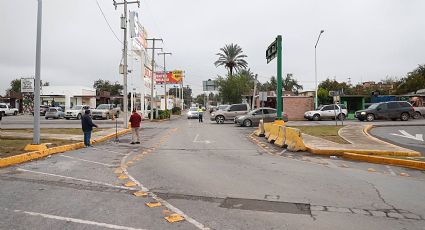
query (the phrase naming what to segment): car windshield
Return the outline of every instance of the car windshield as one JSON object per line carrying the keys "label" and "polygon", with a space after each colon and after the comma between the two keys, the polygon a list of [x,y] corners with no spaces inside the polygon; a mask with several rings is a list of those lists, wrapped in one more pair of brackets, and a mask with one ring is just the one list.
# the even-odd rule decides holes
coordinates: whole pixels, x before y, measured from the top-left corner
{"label": "car windshield", "polygon": [[80,105],[78,105],[76,106],[71,109],[77,110],[81,110],[82,108],[82,106]]}
{"label": "car windshield", "polygon": [[51,108],[50,107],[49,112],[57,112],[57,109],[55,108]]}
{"label": "car windshield", "polygon": [[261,109],[257,109],[255,110],[254,110],[248,113],[250,115],[255,114],[253,113],[258,113],[256,114],[261,113]]}
{"label": "car windshield", "polygon": [[109,109],[109,105],[105,104],[102,104],[98,106],[97,109]]}
{"label": "car windshield", "polygon": [[226,110],[224,109],[228,108],[229,105],[220,105],[219,107],[218,105],[218,110]]}
{"label": "car windshield", "polygon": [[190,111],[197,111],[197,108],[190,108]]}
{"label": "car windshield", "polygon": [[381,104],[378,103],[376,103],[371,105],[367,108],[371,109],[375,109]]}
{"label": "car windshield", "polygon": [[324,106],[325,105],[320,105],[317,109],[317,110],[321,110]]}

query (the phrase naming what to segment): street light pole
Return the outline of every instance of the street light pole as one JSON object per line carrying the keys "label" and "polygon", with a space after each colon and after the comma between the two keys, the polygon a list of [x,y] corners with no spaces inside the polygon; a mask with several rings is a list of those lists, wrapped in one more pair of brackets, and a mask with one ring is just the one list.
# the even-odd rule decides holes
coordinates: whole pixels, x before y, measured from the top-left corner
{"label": "street light pole", "polygon": [[165,101],[164,99],[165,103],[165,110],[168,110],[167,105],[167,81],[166,64],[166,55],[172,55],[172,53],[168,52],[161,52],[163,53],[158,53],[158,55],[163,55],[163,59],[164,63],[163,69],[165,78],[164,79],[164,95]]}
{"label": "street light pole", "polygon": [[318,37],[317,41],[315,45],[315,96],[314,100],[315,108],[316,110],[318,106],[318,86],[317,69],[317,46],[322,33],[325,31],[323,30],[321,30]]}
{"label": "street light pole", "polygon": [[148,49],[152,49],[152,53],[151,68],[151,91],[150,114],[150,120],[153,120],[153,105],[154,95],[153,97],[154,91],[154,77],[155,71],[154,73],[155,65],[155,51],[156,49],[160,49],[162,52],[162,48],[156,48],[155,45],[155,41],[164,41],[161,39],[154,38],[150,39],[145,39],[148,41],[152,41],[152,48],[146,48]]}
{"label": "street light pole", "polygon": [[40,82],[41,78],[40,74],[41,62],[41,40],[42,18],[42,0],[38,0],[37,24],[37,28],[36,49],[36,62],[35,71],[34,106],[34,120],[33,135],[33,139],[32,144],[35,145],[39,145],[40,143]]}

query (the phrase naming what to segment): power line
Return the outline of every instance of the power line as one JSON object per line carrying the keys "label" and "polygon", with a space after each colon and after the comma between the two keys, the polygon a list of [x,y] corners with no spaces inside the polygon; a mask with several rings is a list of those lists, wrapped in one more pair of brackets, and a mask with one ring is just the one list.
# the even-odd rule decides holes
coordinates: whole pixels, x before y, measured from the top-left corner
{"label": "power line", "polygon": [[110,30],[118,41],[122,44],[124,43],[119,39],[117,35],[112,28],[105,15],[98,1],[99,0],[96,0],[96,1],[98,8],[100,11],[102,15]]}

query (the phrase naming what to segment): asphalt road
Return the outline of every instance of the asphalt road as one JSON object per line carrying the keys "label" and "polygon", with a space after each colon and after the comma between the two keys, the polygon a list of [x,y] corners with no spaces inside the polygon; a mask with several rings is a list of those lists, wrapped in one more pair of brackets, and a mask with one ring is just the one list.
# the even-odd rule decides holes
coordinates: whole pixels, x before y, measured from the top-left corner
{"label": "asphalt road", "polygon": [[[0,229],[233,229],[357,229],[425,229],[425,198],[423,194],[425,187],[425,173],[409,169],[311,156],[305,153],[290,153],[249,136],[253,129],[239,127],[229,124],[219,125],[206,120],[202,124],[195,120],[179,119],[166,122],[143,124],[142,145],[129,145],[129,135],[122,138],[119,144],[111,142],[99,144],[92,148],[68,152],[40,160],[0,170]],[[171,211],[186,216],[186,221],[169,224],[164,218]],[[150,197],[134,197],[131,192],[149,188]],[[154,208],[145,207],[145,202],[159,201],[164,205]],[[126,168],[123,173],[130,178],[121,180],[116,168]],[[134,181],[138,186],[125,188],[124,183]]]}
{"label": "asphalt road", "polygon": [[371,134],[376,137],[385,141],[407,148],[421,152],[424,157],[425,155],[425,143],[424,139],[425,133],[425,126],[391,126],[387,127],[378,127],[371,130]]}

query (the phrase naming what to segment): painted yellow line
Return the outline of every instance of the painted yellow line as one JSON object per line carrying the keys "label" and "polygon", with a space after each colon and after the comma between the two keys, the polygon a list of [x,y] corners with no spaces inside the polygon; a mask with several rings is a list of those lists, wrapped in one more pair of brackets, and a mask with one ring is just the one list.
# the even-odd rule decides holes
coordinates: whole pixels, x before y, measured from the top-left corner
{"label": "painted yellow line", "polygon": [[393,158],[381,156],[377,156],[365,155],[348,152],[347,152],[343,154],[344,158],[352,160],[364,161],[372,163],[392,165],[416,169],[425,170],[425,162],[421,161],[408,160],[404,159]]}

